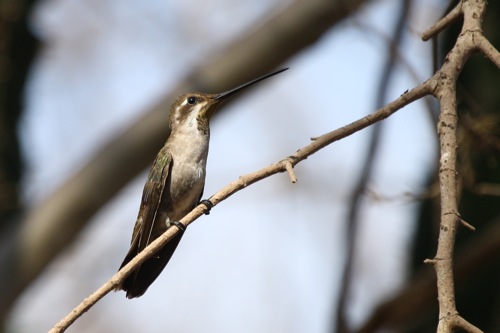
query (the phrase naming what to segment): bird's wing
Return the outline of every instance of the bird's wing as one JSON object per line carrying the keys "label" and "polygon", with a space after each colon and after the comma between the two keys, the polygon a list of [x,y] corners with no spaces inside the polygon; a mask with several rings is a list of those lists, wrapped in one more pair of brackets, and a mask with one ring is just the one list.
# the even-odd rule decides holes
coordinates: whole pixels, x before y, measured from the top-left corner
{"label": "bird's wing", "polygon": [[150,242],[155,219],[162,199],[163,194],[172,165],[172,155],[163,149],[161,149],[157,156],[150,171],[148,178],[144,187],[142,199],[137,221],[134,227],[132,242],[132,247],[135,243],[137,246],[137,253],[141,252]]}

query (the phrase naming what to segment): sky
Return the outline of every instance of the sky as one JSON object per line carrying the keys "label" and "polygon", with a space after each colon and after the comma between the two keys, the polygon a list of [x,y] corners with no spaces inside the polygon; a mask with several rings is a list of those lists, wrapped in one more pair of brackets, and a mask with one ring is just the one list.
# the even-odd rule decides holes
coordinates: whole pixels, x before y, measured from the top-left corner
{"label": "sky", "polygon": [[[109,294],[67,331],[120,332],[325,332],[330,325],[345,253],[345,216],[349,196],[362,163],[370,134],[363,130],[320,151],[295,167],[298,183],[291,184],[286,174],[279,174],[237,193],[189,227],[170,264],[142,298],[130,301],[121,292]],[[126,2],[115,0],[43,0],[32,16],[32,28],[45,44],[37,59],[26,94],[27,104],[20,129],[28,170],[24,183],[25,202],[32,206],[51,193],[91,158],[101,145],[135,121],[148,107],[167,93],[184,74],[260,20],[284,8],[290,1],[156,1]],[[379,0],[332,29],[315,44],[282,65],[291,69],[267,81],[229,106],[222,117],[216,117],[212,123],[205,196],[210,196],[229,182],[290,155],[316,137],[355,120],[374,110],[376,88],[387,49],[386,40],[380,36],[390,34],[399,1]],[[403,284],[409,237],[413,229],[416,204],[402,197],[402,193],[421,191],[425,172],[432,167],[436,141],[435,125],[431,123],[422,102],[417,102],[385,120],[380,152],[370,187],[375,193],[397,199],[377,201],[365,197],[355,263],[355,275],[349,301],[349,319],[358,325],[378,302],[395,292]],[[9,325],[13,331],[26,332],[46,331],[115,273],[127,251],[147,171],[143,171],[101,210],[78,238],[23,295],[12,314]],[[415,7],[401,52],[418,77],[413,77],[404,65],[398,65],[388,93],[390,101],[430,76],[430,44],[421,41],[419,35],[443,9],[427,0]]]}

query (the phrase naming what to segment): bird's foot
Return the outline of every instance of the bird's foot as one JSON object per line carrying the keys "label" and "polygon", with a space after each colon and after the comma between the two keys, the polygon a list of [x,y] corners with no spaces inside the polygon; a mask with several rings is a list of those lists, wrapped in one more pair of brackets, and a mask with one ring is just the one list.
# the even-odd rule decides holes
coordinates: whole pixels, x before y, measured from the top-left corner
{"label": "bird's foot", "polygon": [[175,221],[171,222],[171,224],[176,226],[181,232],[183,232],[187,229],[186,228],[183,224],[178,221]]}
{"label": "bird's foot", "polygon": [[210,211],[213,207],[213,205],[211,201],[206,199],[199,201],[199,204],[203,204],[207,209],[204,213],[205,215],[209,215],[210,213]]}

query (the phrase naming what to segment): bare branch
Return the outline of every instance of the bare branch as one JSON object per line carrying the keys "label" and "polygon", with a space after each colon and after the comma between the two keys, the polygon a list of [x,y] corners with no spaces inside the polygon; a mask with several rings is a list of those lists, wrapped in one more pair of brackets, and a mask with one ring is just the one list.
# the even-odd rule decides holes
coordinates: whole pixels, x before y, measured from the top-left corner
{"label": "bare branch", "polygon": [[443,66],[433,77],[438,83],[433,94],[438,98],[441,110],[438,125],[438,131],[440,142],[440,163],[439,174],[441,201],[441,218],[436,257],[425,262],[433,264],[436,272],[439,304],[439,321],[437,333],[452,332],[454,328],[459,327],[469,332],[479,332],[481,331],[460,317],[456,307],[455,298],[453,268],[453,258],[455,239],[457,229],[462,220],[459,216],[457,205],[457,173],[456,169],[457,157],[457,115],[456,86],[457,79],[470,54],[478,48],[477,42],[482,34],[481,25],[486,6],[485,1],[462,1],[446,16],[424,34],[423,39],[433,35],[441,30],[462,13],[464,17],[464,24],[456,43],[445,59]]}
{"label": "bare branch", "polygon": [[257,74],[266,72],[315,42],[334,25],[356,10],[364,1],[358,0],[347,3],[343,0],[317,0],[305,1],[297,0],[282,11],[262,22],[260,26],[233,42],[208,62],[193,70],[173,91],[156,104],[151,110],[129,128],[103,146],[89,162],[62,186],[37,206],[27,212],[23,218],[15,224],[16,228],[0,244],[0,269],[4,274],[0,274],[0,318],[4,318],[12,303],[20,293],[79,232],[86,225],[87,221],[131,179],[142,171],[153,159],[168,135],[167,124],[168,111],[172,101],[179,95],[187,91],[222,91],[226,88],[248,80]]}
{"label": "bare branch", "polygon": [[[462,1],[445,17],[422,35],[424,40],[429,39],[463,14],[464,22],[461,33],[455,45],[447,56],[443,66],[429,81],[433,81],[436,88],[432,94],[439,99],[441,111],[438,127],[441,148],[440,157],[440,166],[441,220],[437,254],[434,258],[423,261],[433,265],[436,272],[437,290],[440,314],[437,332],[451,332],[458,328],[468,332],[478,333],[482,331],[468,322],[458,314],[455,303],[453,256],[456,231],[461,224],[470,229],[475,228],[460,217],[457,208],[456,151],[457,144],[456,131],[457,126],[456,89],[457,78],[470,54],[475,51],[480,51],[499,67],[500,55],[482,34],[481,24],[485,9],[486,1]],[[427,307],[433,299],[429,276],[423,280],[410,286],[396,299],[383,305],[363,326],[358,332],[373,332],[382,327],[392,328],[398,331],[400,327],[412,320],[419,309]],[[493,258],[498,251],[498,236],[496,235],[487,241],[480,239],[459,256],[462,260],[456,266],[457,281],[461,281],[465,275],[475,270],[474,266],[486,257]],[[474,250],[487,243],[485,253],[481,251],[474,254]],[[483,235],[492,236],[492,231],[484,231]],[[426,296],[422,298],[424,291]]]}
{"label": "bare branch", "polygon": [[476,228],[472,225],[466,221],[464,220],[459,216],[458,217],[460,222],[463,226],[472,231],[476,231]]}
{"label": "bare branch", "polygon": [[471,333],[482,333],[482,331],[473,325],[466,321],[466,320],[459,316],[455,316],[452,321],[452,330],[449,332],[453,332],[453,329],[457,328],[460,329],[464,330]]}
{"label": "bare branch", "polygon": [[435,24],[423,33],[421,37],[423,41],[427,41],[435,35],[443,30],[459,18],[462,13],[462,9],[461,8],[462,4],[460,0],[452,10]]}
{"label": "bare branch", "polygon": [[[411,90],[377,111],[343,127],[318,137],[310,144],[300,149],[294,154],[258,171],[240,177],[212,196],[210,200],[215,206],[235,193],[250,185],[275,174],[287,171],[287,164],[294,166],[318,151],[332,143],[348,136],[388,117],[405,106],[422,97],[431,93],[434,88],[431,82],[427,81]],[[64,318],[51,329],[50,333],[63,332],[79,317],[119,284],[126,276],[143,262],[154,254],[172,238],[178,233],[178,227],[169,229],[140,253],[102,286],[74,309]],[[204,214],[206,207],[201,204],[179,221],[186,227],[199,217]]]}
{"label": "bare branch", "polygon": [[478,47],[485,56],[491,61],[499,68],[500,68],[500,54],[498,50],[482,35],[478,36],[477,35],[476,43]]}

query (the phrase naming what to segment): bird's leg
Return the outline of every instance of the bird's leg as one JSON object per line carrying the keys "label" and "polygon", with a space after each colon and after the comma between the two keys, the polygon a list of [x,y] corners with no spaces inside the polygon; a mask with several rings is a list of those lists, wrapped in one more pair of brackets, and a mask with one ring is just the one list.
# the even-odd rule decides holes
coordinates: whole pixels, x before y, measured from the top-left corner
{"label": "bird's leg", "polygon": [[199,204],[203,204],[207,209],[204,213],[205,215],[209,215],[210,213],[210,211],[213,207],[213,205],[211,201],[207,199],[204,199],[200,201]]}

